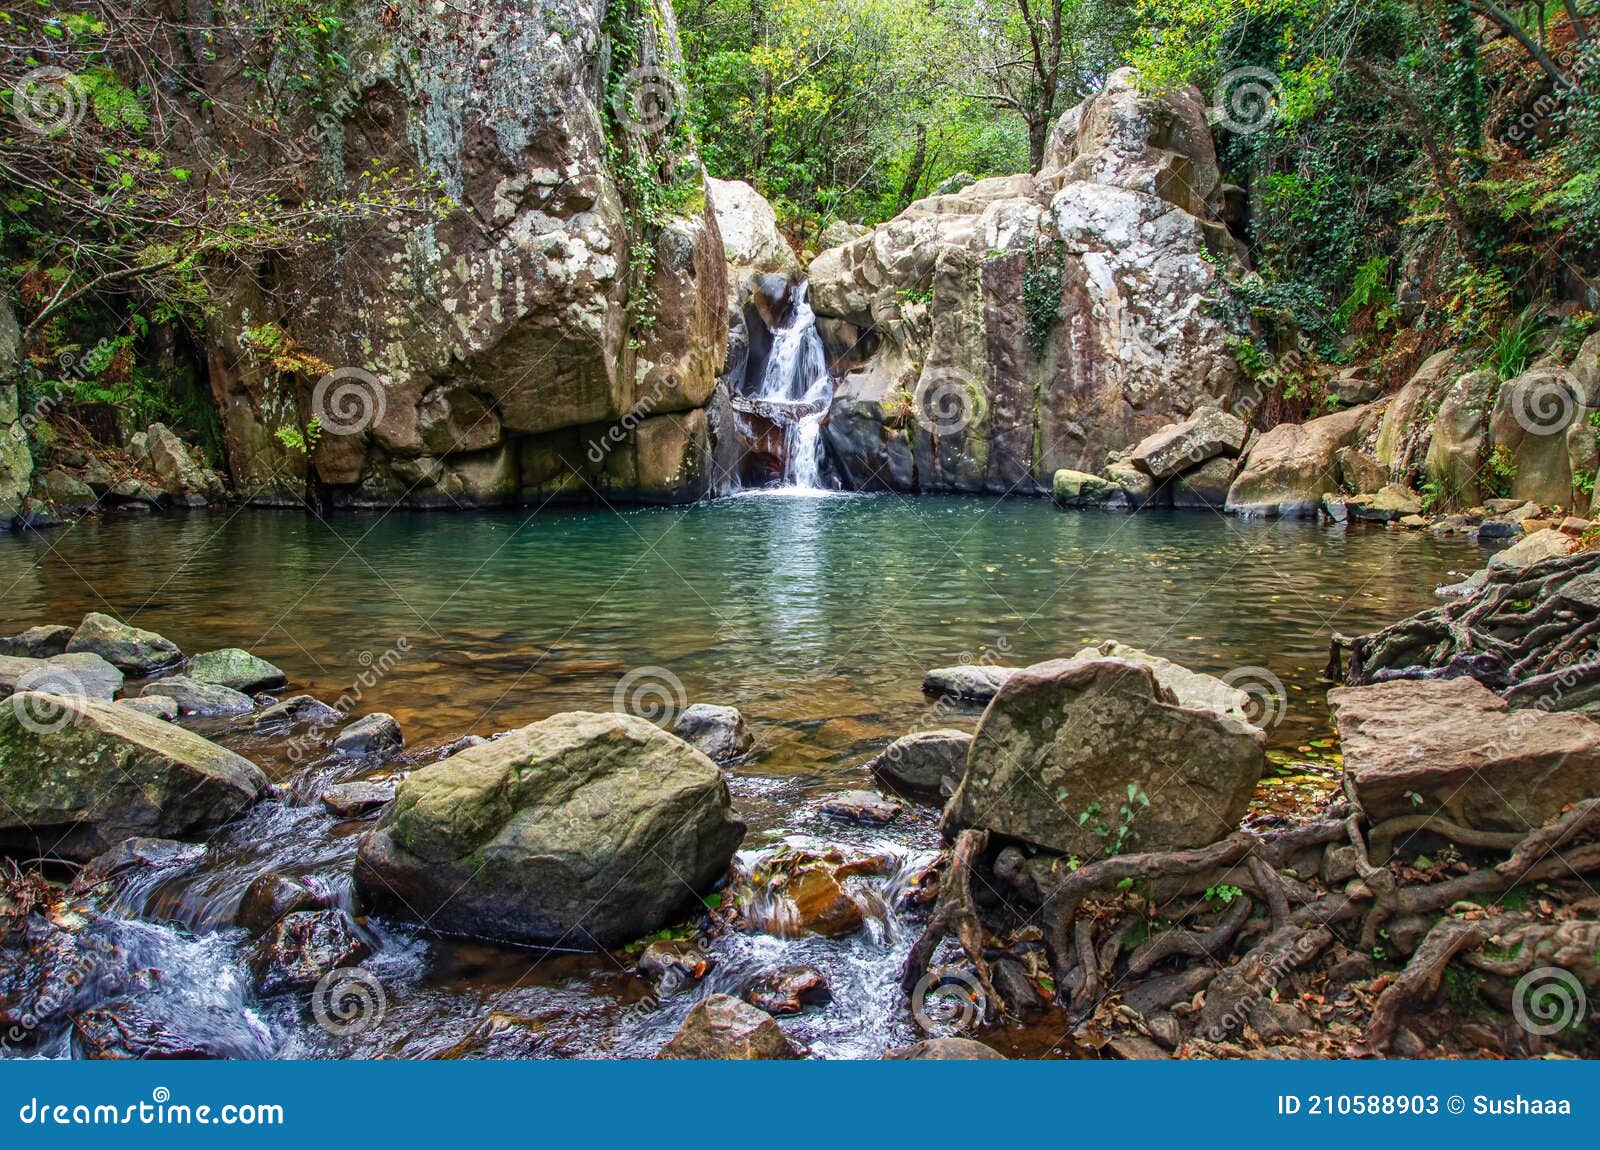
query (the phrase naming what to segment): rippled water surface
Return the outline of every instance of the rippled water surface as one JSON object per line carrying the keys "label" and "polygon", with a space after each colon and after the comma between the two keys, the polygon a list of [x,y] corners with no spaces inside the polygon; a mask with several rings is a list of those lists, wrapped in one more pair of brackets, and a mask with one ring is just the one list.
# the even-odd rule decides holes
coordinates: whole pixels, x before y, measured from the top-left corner
{"label": "rippled water surface", "polygon": [[[889,830],[842,829],[821,821],[815,806],[831,792],[870,784],[862,764],[891,738],[927,720],[920,679],[928,668],[981,659],[1023,665],[1115,638],[1215,674],[1261,667],[1285,683],[1287,699],[1273,741],[1289,747],[1327,728],[1322,671],[1331,631],[1367,631],[1434,602],[1432,588],[1482,565],[1477,547],[1398,531],[1239,521],[1183,512],[1134,517],[1056,512],[1045,502],[751,495],[684,510],[342,516],[323,521],[288,512],[246,511],[96,523],[0,541],[0,631],[76,619],[96,608],[167,635],[189,652],[241,645],[285,668],[291,689],[395,714],[415,756],[469,733],[486,735],[566,710],[611,710],[622,686],[640,706],[709,702],[738,705],[758,732],[757,750],[733,774],[733,799],[751,828],[744,865],[783,842],[891,853],[906,868],[936,848],[935,809],[916,809]],[[265,805],[213,844],[208,860],[155,890],[126,891],[126,908],[179,926],[127,922],[120,945],[152,954],[147,963],[176,972],[161,989],[174,1016],[237,1017],[228,1041],[238,1053],[289,1055],[473,1053],[601,1057],[652,1054],[693,999],[638,1010],[643,986],[613,957],[547,955],[419,936],[399,924],[371,923],[380,952],[369,964],[390,993],[384,1023],[358,1040],[326,1038],[292,1001],[255,1002],[239,969],[243,932],[221,925],[248,880],[268,868],[315,877],[344,892],[359,823],[339,823],[313,802]],[[914,929],[887,910],[849,941],[738,936],[720,942],[717,990],[775,963],[814,962],[834,982],[835,1005],[784,1025],[823,1056],[870,1055],[916,1036],[891,978]],[[233,735],[221,736],[286,782],[297,768]],[[896,877],[885,877],[876,891],[891,901]],[[954,715],[937,725],[970,725],[974,716]]]}

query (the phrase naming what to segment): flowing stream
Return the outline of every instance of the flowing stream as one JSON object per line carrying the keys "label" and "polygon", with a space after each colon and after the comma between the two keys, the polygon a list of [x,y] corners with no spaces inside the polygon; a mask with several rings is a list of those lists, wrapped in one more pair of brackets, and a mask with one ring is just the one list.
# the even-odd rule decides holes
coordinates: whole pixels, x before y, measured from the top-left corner
{"label": "flowing stream", "polygon": [[[819,1057],[870,1057],[920,1037],[893,977],[917,928],[899,907],[910,880],[938,849],[937,807],[912,804],[890,828],[841,827],[817,808],[838,791],[872,786],[862,764],[894,737],[930,719],[919,685],[925,669],[981,658],[1020,664],[1074,652],[1086,642],[1117,638],[1212,673],[1255,667],[1282,682],[1286,701],[1272,743],[1290,748],[1326,733],[1327,714],[1318,677],[1330,631],[1362,632],[1430,604],[1432,588],[1482,564],[1476,547],[1413,533],[1235,521],[1197,513],[1124,517],[1056,512],[1046,502],[880,497],[789,499],[753,494],[687,509],[438,515],[397,512],[320,521],[289,512],[197,513],[144,521],[112,520],[0,541],[0,632],[110,609],[195,651],[242,645],[286,669],[292,693],[357,697],[356,712],[390,711],[406,729],[407,750],[380,764],[304,752],[225,720],[189,724],[259,762],[281,791],[211,841],[203,855],[157,871],[133,869],[107,886],[97,926],[123,957],[82,986],[80,1007],[119,994],[224,1054],[253,1057],[643,1057],[655,1053],[697,999],[778,965],[811,963],[831,982],[834,1001],[782,1024]],[[432,936],[400,921],[361,920],[375,955],[363,964],[382,988],[382,1019],[359,1033],[330,1033],[297,995],[258,996],[249,971],[250,938],[230,922],[245,887],[268,871],[295,876],[355,913],[348,872],[364,822],[335,819],[315,797],[329,782],[402,773],[438,759],[457,738],[516,727],[562,711],[612,709],[622,675],[644,668],[667,686],[673,707],[698,700],[740,706],[759,737],[753,754],[729,772],[734,804],[751,828],[735,868],[752,875],[781,850],[830,848],[883,863],[850,883],[865,912],[862,928],[844,939],[733,932],[714,941],[716,967],[697,989],[657,1002],[624,955],[549,953]],[[1037,1025],[984,1034],[1008,1054],[1065,1054],[1064,1036]],[[67,1030],[44,1033],[32,1053],[70,1055]],[[938,714],[936,726],[971,727],[977,713]]]}

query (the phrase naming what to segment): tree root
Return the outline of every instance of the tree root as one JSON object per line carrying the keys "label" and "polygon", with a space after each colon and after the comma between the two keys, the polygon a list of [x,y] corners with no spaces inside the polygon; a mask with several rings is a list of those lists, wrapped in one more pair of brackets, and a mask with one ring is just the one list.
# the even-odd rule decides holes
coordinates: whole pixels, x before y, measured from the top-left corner
{"label": "tree root", "polygon": [[1482,945],[1490,936],[1483,923],[1444,918],[1434,925],[1414,954],[1405,969],[1380,995],[1363,1037],[1352,1049],[1353,1055],[1368,1057],[1386,1053],[1398,1028],[1400,1015],[1428,1000],[1438,991],[1446,966],[1459,952]]}
{"label": "tree root", "polygon": [[1005,1009],[1006,1003],[993,984],[989,966],[984,957],[984,929],[972,894],[971,879],[975,862],[988,847],[988,831],[964,830],[956,838],[934,913],[926,927],[911,948],[901,972],[901,987],[909,995],[923,979],[939,943],[947,937],[953,937],[959,942],[977,977],[984,996],[985,1021],[991,1021]]}

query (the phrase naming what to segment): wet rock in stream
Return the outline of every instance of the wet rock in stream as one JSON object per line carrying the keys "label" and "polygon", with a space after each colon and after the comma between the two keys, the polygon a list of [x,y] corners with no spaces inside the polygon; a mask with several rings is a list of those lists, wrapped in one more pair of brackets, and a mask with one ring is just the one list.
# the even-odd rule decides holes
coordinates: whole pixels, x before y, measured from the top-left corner
{"label": "wet rock in stream", "polygon": [[867,764],[867,769],[876,777],[892,788],[922,795],[949,795],[965,773],[967,757],[972,743],[972,734],[956,730],[933,730],[911,733],[897,740]]}
{"label": "wet rock in stream", "polygon": [[658,1053],[657,1058],[669,1060],[790,1060],[804,1057],[770,1015],[734,997],[716,993],[700,1003],[691,1010],[676,1034]]}
{"label": "wet rock in stream", "polygon": [[187,730],[115,704],[31,694],[17,697],[18,703],[0,708],[0,848],[86,861],[125,839],[138,836],[169,838],[204,834],[231,820],[256,802],[268,783],[255,764]]}
{"label": "wet rock in stream", "polygon": [[825,818],[872,827],[885,827],[894,822],[904,810],[900,805],[868,791],[853,790],[842,792],[823,802],[819,811]]}
{"label": "wet rock in stream", "polygon": [[280,688],[286,685],[288,676],[278,667],[240,648],[225,648],[194,655],[188,669],[188,676],[200,682],[226,687],[244,693],[252,693]]}
{"label": "wet rock in stream", "polygon": [[72,1028],[73,1049],[79,1057],[91,1060],[166,1060],[261,1059],[270,1053],[259,1044],[241,1040],[236,1023],[224,1010],[217,1007],[188,1011],[182,1021],[161,1016],[159,1000],[152,1002],[124,996],[103,1003],[74,1017]]}
{"label": "wet rock in stream", "polygon": [[723,876],[746,828],[733,814],[722,770],[701,752],[643,719],[623,714],[569,713],[535,723],[416,771],[404,781],[378,827],[363,839],[356,867],[357,888],[372,904],[426,920],[432,929],[510,942],[610,946],[632,941],[671,923],[693,891],[706,891]]}
{"label": "wet rock in stream", "polygon": [[776,1017],[802,1014],[807,1007],[827,1004],[832,1001],[832,992],[824,976],[814,966],[796,965],[784,967],[757,975],[746,983],[740,993],[740,997],[749,1004]]}
{"label": "wet rock in stream", "polygon": [[268,873],[255,878],[245,890],[235,913],[234,922],[254,935],[262,934],[279,921],[293,913],[326,909],[330,904],[329,894],[307,881],[277,873]]}
{"label": "wet rock in stream", "polygon": [[400,726],[391,714],[377,712],[363,717],[351,723],[339,732],[333,742],[338,753],[349,756],[377,755],[400,749],[405,744]]}
{"label": "wet rock in stream", "polygon": [[720,763],[733,762],[745,755],[754,744],[755,739],[743,716],[736,708],[706,704],[694,704],[684,710],[673,725],[673,733],[704,753],[714,761]]}
{"label": "wet rock in stream", "polygon": [[255,700],[248,695],[228,687],[200,682],[188,676],[175,675],[152,682],[144,687],[140,697],[165,696],[175,701],[181,714],[205,717],[245,714],[255,709]]}
{"label": "wet rock in stream", "polygon": [[883,1057],[887,1060],[1007,1060],[998,1051],[978,1041],[953,1037],[944,1037],[925,1040],[906,1047],[886,1051]]}
{"label": "wet rock in stream", "polygon": [[84,618],[66,647],[67,653],[91,653],[99,656],[125,673],[138,676],[147,675],[171,666],[182,660],[182,653],[177,645],[159,634],[126,624],[100,612],[92,612]]}
{"label": "wet rock in stream", "polygon": [[397,790],[395,782],[358,781],[333,785],[321,792],[320,799],[332,814],[343,819],[361,818],[377,812],[394,799]]}
{"label": "wet rock in stream", "polygon": [[65,653],[67,645],[74,632],[74,628],[58,625],[43,625],[30,628],[14,636],[0,637],[0,656],[42,659]]}
{"label": "wet rock in stream", "polygon": [[716,967],[716,958],[693,939],[659,941],[646,946],[635,967],[639,976],[654,984],[663,995],[673,994],[700,981]]}
{"label": "wet rock in stream", "polygon": [[279,733],[296,724],[307,723],[322,727],[332,726],[342,718],[341,713],[335,708],[308,694],[298,694],[285,699],[264,708],[253,717],[252,727],[259,733]]}
{"label": "wet rock in stream", "polygon": [[358,963],[372,954],[372,948],[361,936],[354,922],[341,910],[291,912],[273,925],[255,946],[250,961],[258,992],[265,996],[285,991],[311,989],[328,971]]}

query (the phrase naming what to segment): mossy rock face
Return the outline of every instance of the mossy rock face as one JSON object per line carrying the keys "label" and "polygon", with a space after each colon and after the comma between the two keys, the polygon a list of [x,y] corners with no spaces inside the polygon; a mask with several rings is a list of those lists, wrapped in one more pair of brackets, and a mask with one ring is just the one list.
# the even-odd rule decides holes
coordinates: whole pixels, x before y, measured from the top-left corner
{"label": "mossy rock face", "polygon": [[423,917],[435,930],[520,943],[592,947],[622,944],[666,925],[723,875],[746,830],[731,809],[723,774],[707,756],[644,720],[629,715],[574,713],[552,717],[419,770],[401,784],[395,802],[361,846],[355,877],[365,897],[403,914]]}
{"label": "mossy rock face", "polygon": [[191,732],[121,705],[24,691],[0,705],[0,850],[21,851],[85,861],[131,837],[179,838],[208,833],[251,807],[268,783],[255,764]]}
{"label": "mossy rock face", "polygon": [[1185,849],[1207,845],[1236,830],[1266,765],[1263,731],[1209,708],[1182,705],[1150,667],[1119,659],[1050,661],[1012,674],[990,704],[975,734],[966,774],[944,814],[946,831],[975,826],[1087,861],[1110,854]]}
{"label": "mossy rock face", "polygon": [[85,617],[67,647],[69,653],[87,652],[99,655],[121,671],[134,675],[144,675],[173,665],[183,657],[177,645],[157,633],[131,626],[103,613],[93,612]]}
{"label": "mossy rock face", "polygon": [[253,692],[280,688],[286,684],[287,678],[282,670],[242,649],[227,648],[195,655],[191,661],[188,676],[198,682],[226,687],[243,692]]}

